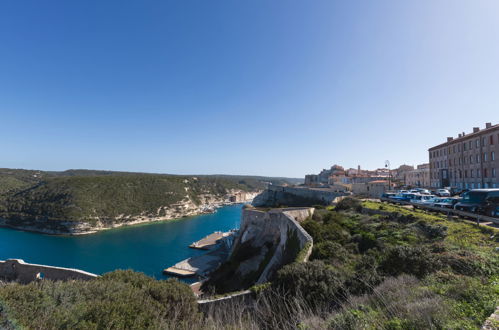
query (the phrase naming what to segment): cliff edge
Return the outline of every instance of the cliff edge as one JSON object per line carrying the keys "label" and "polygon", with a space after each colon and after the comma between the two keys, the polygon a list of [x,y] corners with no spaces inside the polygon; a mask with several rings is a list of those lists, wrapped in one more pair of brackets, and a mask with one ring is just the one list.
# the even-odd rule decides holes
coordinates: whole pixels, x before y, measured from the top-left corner
{"label": "cliff edge", "polygon": [[209,291],[211,286],[218,293],[228,292],[245,289],[255,284],[265,283],[270,280],[281,267],[294,261],[299,257],[306,260],[311,252],[313,241],[311,236],[298,224],[313,215],[314,208],[294,208],[276,209],[264,211],[248,207],[242,210],[241,226],[238,235],[235,239],[228,261],[212,274],[210,279],[204,285],[205,292]]}

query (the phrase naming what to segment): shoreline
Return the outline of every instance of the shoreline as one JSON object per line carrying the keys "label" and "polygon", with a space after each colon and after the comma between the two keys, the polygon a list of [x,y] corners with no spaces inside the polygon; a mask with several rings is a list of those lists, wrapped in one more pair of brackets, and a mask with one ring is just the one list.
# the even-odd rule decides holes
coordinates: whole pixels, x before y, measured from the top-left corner
{"label": "shoreline", "polygon": [[[232,206],[242,204],[251,203],[251,199],[246,201],[232,202],[227,202],[215,203],[209,206],[203,205],[196,210],[192,210],[183,215],[167,217],[142,217],[138,216],[137,219],[127,222],[115,223],[109,226],[89,226],[89,222],[81,222],[71,221],[72,223],[76,223],[84,226],[88,226],[89,230],[67,231],[58,230],[47,228],[34,228],[33,226],[25,225],[14,225],[5,223],[8,219],[4,218],[0,218],[0,228],[6,228],[21,231],[52,236],[75,236],[90,235],[109,230],[136,226],[176,220],[182,220],[186,218],[194,217],[206,214],[211,214],[216,213],[219,208],[227,206]],[[62,225],[69,222],[65,221],[61,221],[61,223],[57,223],[57,225]],[[46,220],[55,222],[59,220]]]}

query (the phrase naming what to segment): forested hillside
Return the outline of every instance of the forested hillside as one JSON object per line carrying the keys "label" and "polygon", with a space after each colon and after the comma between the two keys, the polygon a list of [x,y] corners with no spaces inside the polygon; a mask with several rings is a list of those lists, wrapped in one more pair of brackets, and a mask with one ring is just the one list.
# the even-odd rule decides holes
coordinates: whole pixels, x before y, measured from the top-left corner
{"label": "forested hillside", "polygon": [[162,213],[160,209],[188,199],[195,204],[199,203],[202,195],[221,197],[231,191],[237,190],[247,192],[261,191],[269,184],[282,184],[287,183],[286,179],[245,176],[188,176],[100,171],[78,170],[70,170],[63,172],[52,172],[0,169],[0,217],[8,219],[28,218],[52,220],[87,221],[102,217],[135,216]]}

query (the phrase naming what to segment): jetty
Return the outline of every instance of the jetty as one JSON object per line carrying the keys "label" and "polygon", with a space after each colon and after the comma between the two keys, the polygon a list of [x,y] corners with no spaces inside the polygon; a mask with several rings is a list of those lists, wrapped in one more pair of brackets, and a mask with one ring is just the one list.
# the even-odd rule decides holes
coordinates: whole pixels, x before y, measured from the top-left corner
{"label": "jetty", "polygon": [[204,238],[189,245],[190,248],[197,249],[206,250],[210,250],[216,247],[218,244],[220,240],[233,234],[233,232],[223,232],[217,231],[205,237]]}
{"label": "jetty", "polygon": [[176,264],[163,270],[163,274],[179,277],[189,277],[196,276],[205,277],[217,268],[228,258],[230,250],[232,246],[234,235],[237,231],[230,231],[228,232],[216,232],[207,236],[199,241],[193,243],[188,247],[196,249],[208,250],[208,252],[202,255],[192,257],[179,262]]}

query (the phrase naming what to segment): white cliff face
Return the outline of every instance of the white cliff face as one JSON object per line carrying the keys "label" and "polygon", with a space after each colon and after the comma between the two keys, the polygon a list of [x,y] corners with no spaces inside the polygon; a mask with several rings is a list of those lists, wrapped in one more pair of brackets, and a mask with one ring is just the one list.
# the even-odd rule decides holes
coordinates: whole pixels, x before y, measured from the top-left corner
{"label": "white cliff face", "polygon": [[[311,251],[313,242],[312,237],[298,223],[313,215],[314,208],[299,208],[277,209],[266,212],[251,208],[245,208],[243,212],[239,233],[234,242],[229,259],[231,263],[236,263],[237,267],[229,285],[235,290],[245,289],[237,286],[243,283],[249,285],[267,282],[281,267],[296,260],[297,256],[307,247],[304,259],[307,259]],[[224,278],[223,274],[219,274],[215,273],[215,277]]]}
{"label": "white cliff face", "polygon": [[4,219],[0,219],[0,226],[5,226],[23,230],[43,233],[48,234],[62,234],[77,235],[94,233],[98,231],[149,222],[162,221],[175,219],[207,213],[211,213],[221,206],[242,203],[250,203],[259,192],[246,192],[238,190],[230,190],[227,194],[223,195],[202,194],[197,196],[197,201],[192,200],[187,193],[183,200],[177,203],[160,207],[153,213],[145,213],[138,215],[127,215],[123,214],[114,218],[101,218],[97,217],[86,221],[56,221],[39,219],[20,221],[14,224]]}

